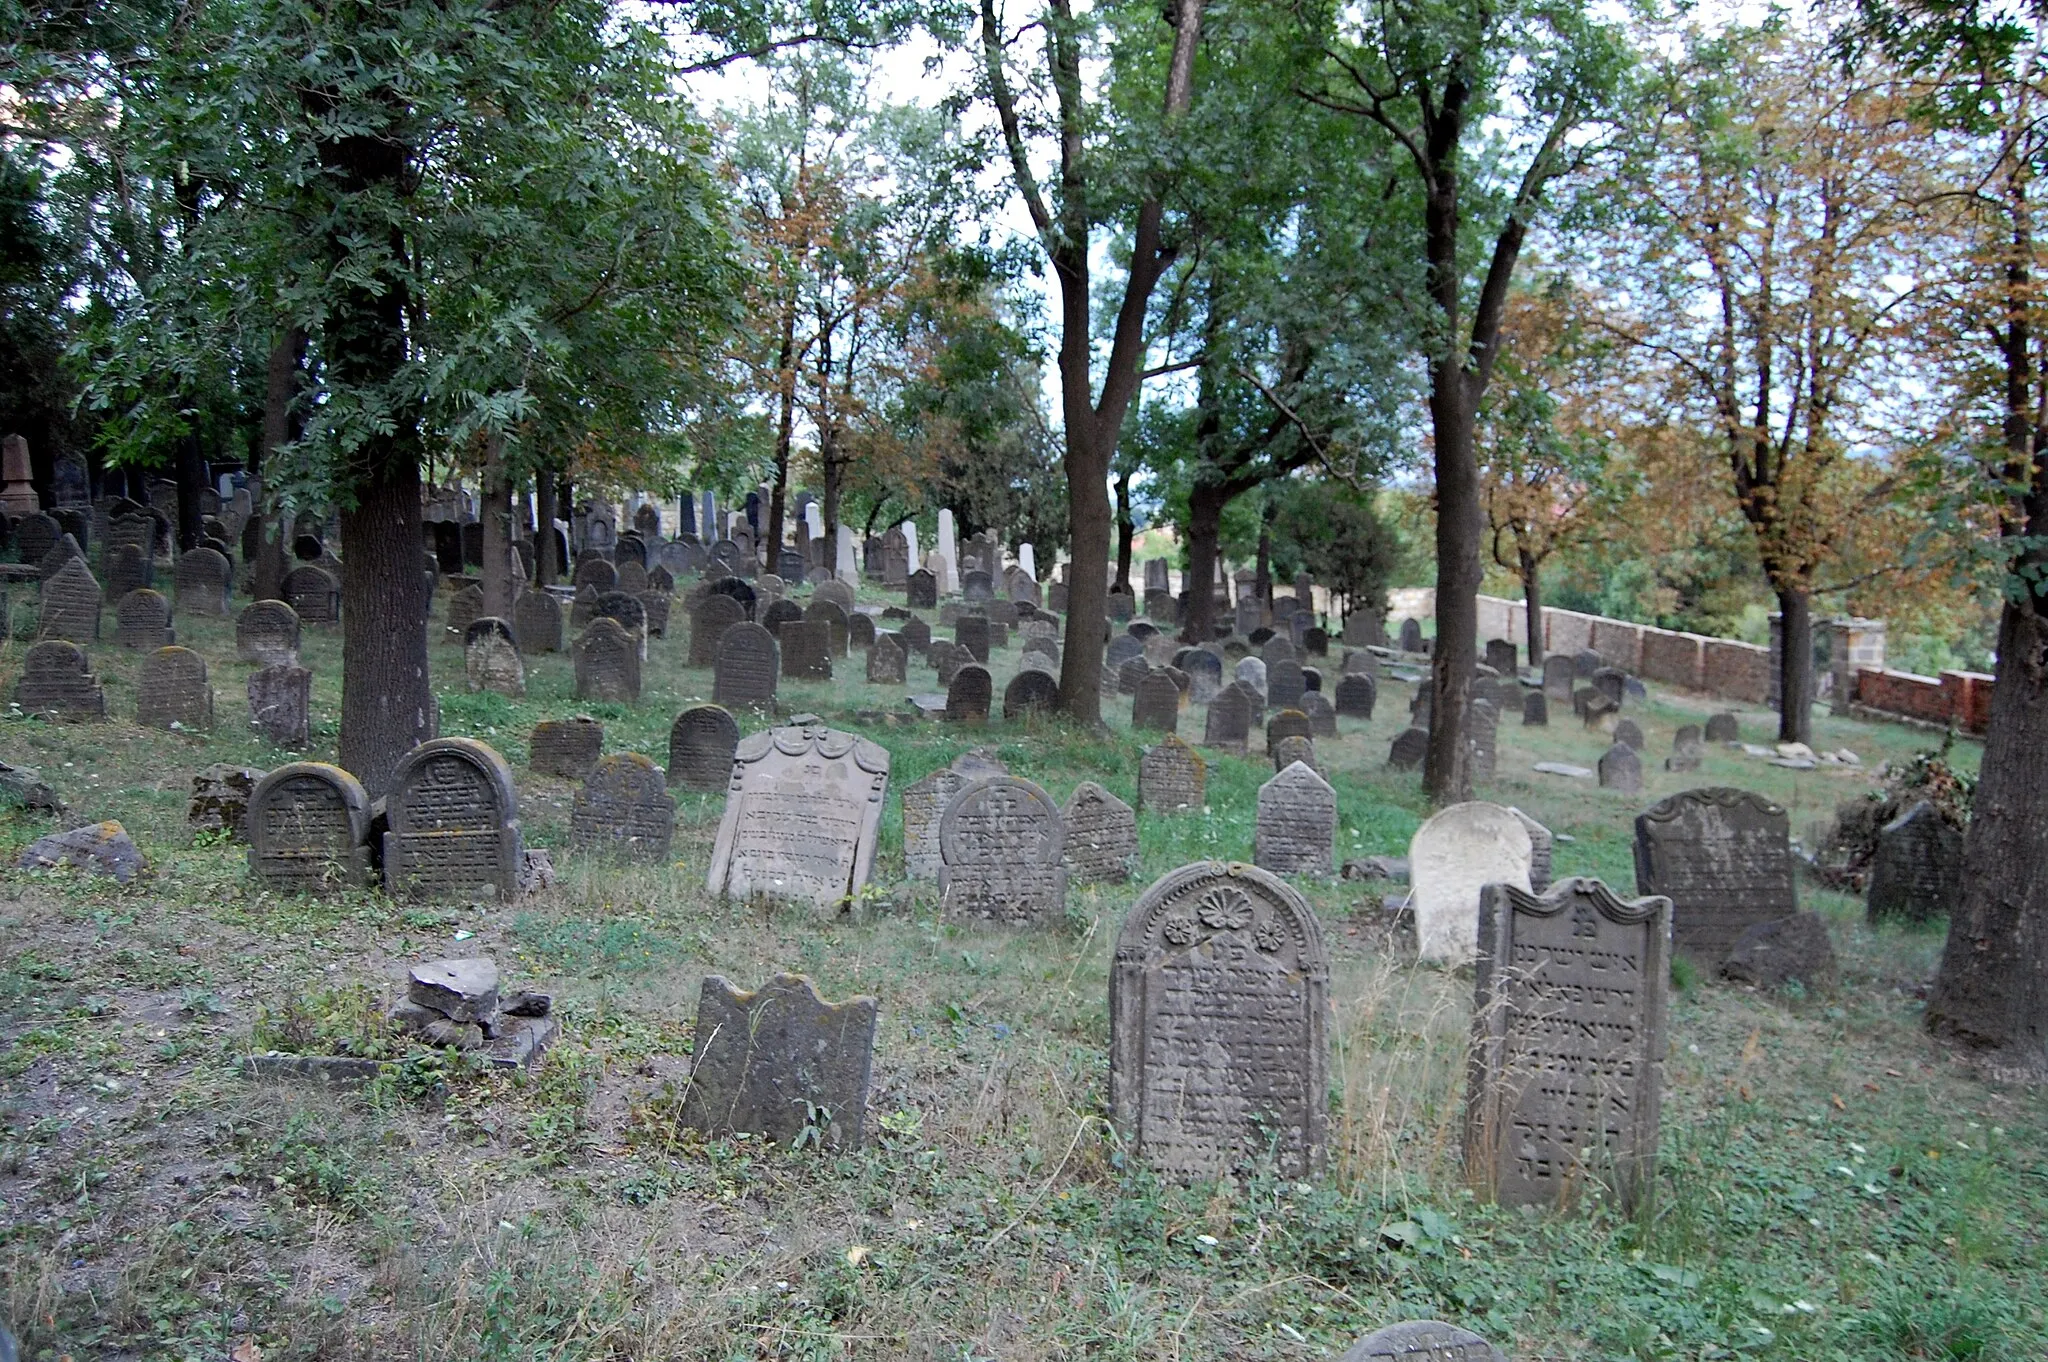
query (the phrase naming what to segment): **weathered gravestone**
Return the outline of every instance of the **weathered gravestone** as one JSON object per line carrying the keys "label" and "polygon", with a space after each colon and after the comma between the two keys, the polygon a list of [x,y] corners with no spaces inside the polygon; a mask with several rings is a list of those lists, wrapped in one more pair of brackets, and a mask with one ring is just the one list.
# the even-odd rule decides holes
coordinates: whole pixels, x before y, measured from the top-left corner
{"label": "weathered gravestone", "polygon": [[1486,641],[1484,659],[1486,665],[1492,668],[1502,677],[1514,677],[1518,670],[1518,656],[1516,646],[1512,641],[1497,638]]}
{"label": "weathered gravestone", "polygon": [[296,612],[302,624],[324,625],[338,623],[340,619],[340,590],[334,578],[322,568],[307,563],[293,569],[285,575],[281,587],[283,598]]}
{"label": "weathered gravestone", "polygon": [[1304,874],[1327,876],[1333,872],[1336,813],[1335,789],[1309,765],[1298,761],[1273,776],[1259,789],[1256,814],[1254,864],[1279,874]]}
{"label": "weathered gravestone", "polygon": [[251,875],[271,888],[292,892],[309,892],[343,886],[361,886],[369,883],[370,800],[360,783],[349,772],[328,763],[302,762],[277,767],[261,779],[250,795],[247,820],[249,841],[248,865]]}
{"label": "weathered gravestone", "polygon": [[1477,946],[1480,892],[1485,884],[1500,882],[1530,890],[1533,846],[1527,827],[1515,810],[1481,800],[1446,807],[1424,822],[1411,839],[1409,854],[1412,908],[1420,959],[1459,963],[1470,960]]}
{"label": "weathered gravestone", "polygon": [[1257,706],[1262,709],[1270,700],[1268,664],[1261,658],[1247,657],[1239,660],[1233,671],[1233,681],[1256,698]]}
{"label": "weathered gravestone", "polygon": [[744,738],[736,747],[708,879],[711,893],[743,900],[759,897],[805,903],[831,913],[867,883],[891,763],[887,751],[858,736],[815,724],[770,729]]}
{"label": "weathered gravestone", "polygon": [[25,655],[13,699],[25,714],[38,714],[62,721],[101,721],[107,717],[105,698],[100,681],[90,670],[85,651],[67,640],[46,640],[33,645]]}
{"label": "weathered gravestone", "polygon": [[1599,783],[1602,787],[1615,789],[1628,793],[1640,792],[1642,788],[1641,758],[1635,748],[1624,742],[1616,741],[1599,759],[1597,766]]}
{"label": "weathered gravestone", "polygon": [[575,646],[575,698],[580,701],[637,703],[641,689],[641,660],[638,642],[614,619],[602,617],[593,620]]}
{"label": "weathered gravestone", "polygon": [[989,572],[976,568],[963,571],[961,575],[961,596],[970,603],[986,602],[993,597],[993,579]]}
{"label": "weathered gravestone", "polygon": [[588,586],[601,593],[616,588],[618,580],[617,570],[614,564],[593,554],[587,554],[578,559],[575,571],[571,579],[571,585],[579,589]]}
{"label": "weathered gravestone", "polygon": [[1247,749],[1251,716],[1251,705],[1246,693],[1233,685],[1220,690],[1206,711],[1203,745],[1222,749],[1243,755]]}
{"label": "weathered gravestone", "polygon": [[641,753],[623,753],[600,757],[576,794],[571,817],[571,844],[576,850],[607,853],[630,859],[660,864],[668,859],[674,831],[675,803],[661,769]]}
{"label": "weathered gravestone", "polygon": [[1139,807],[1148,812],[1168,814],[1203,810],[1206,790],[1206,765],[1198,754],[1178,737],[1170,736],[1145,751],[1141,758],[1138,782]]}
{"label": "weathered gravestone", "polygon": [[740,603],[728,595],[714,592],[703,597],[691,608],[691,634],[689,648],[689,666],[713,666],[719,655],[719,645],[726,630],[745,620],[745,612]]}
{"label": "weathered gravestone", "polygon": [[913,654],[922,657],[927,655],[931,642],[930,626],[923,618],[913,617],[904,621],[900,632],[908,654]]}
{"label": "weathered gravestone", "polygon": [[38,563],[58,542],[63,532],[57,521],[47,513],[35,511],[21,518],[15,528],[15,541],[21,563]]}
{"label": "weathered gravestone", "polygon": [[511,626],[504,620],[487,616],[475,620],[465,632],[465,671],[468,690],[473,693],[488,691],[514,698],[524,697],[525,691],[525,675],[522,657]]}
{"label": "weathered gravestone", "polygon": [[1144,1161],[1173,1178],[1206,1179],[1256,1167],[1271,1159],[1285,1178],[1314,1177],[1324,1164],[1328,1090],[1329,967],[1318,922],[1302,896],[1275,876],[1252,866],[1201,861],[1167,873],[1133,905],[1117,938],[1111,982],[1111,1106],[1114,1120]]}
{"label": "weathered gravestone", "polygon": [[1867,889],[1867,917],[1872,923],[1895,918],[1918,924],[1948,915],[1961,896],[1963,864],[1963,833],[1951,826],[1932,803],[1921,799],[1880,829]]}
{"label": "weathered gravestone", "polygon": [[1497,702],[1475,697],[1469,706],[1466,739],[1469,772],[1474,779],[1491,779],[1495,773],[1497,753],[1497,734],[1500,711]]}
{"label": "weathered gravestone", "polygon": [[762,613],[759,622],[780,640],[783,628],[790,623],[804,619],[804,608],[791,600],[776,600],[768,605]]}
{"label": "weathered gravestone", "polygon": [[832,644],[830,623],[823,619],[802,619],[784,621],[778,640],[783,678],[795,680],[830,680],[832,676]]}
{"label": "weathered gravestone", "polygon": [[943,913],[951,919],[1020,927],[1058,926],[1066,911],[1067,871],[1063,864],[1064,828],[1059,809],[1039,785],[1014,776],[996,775],[971,783],[953,796],[941,816],[939,837],[941,860],[939,883]]}
{"label": "weathered gravestone", "polygon": [[[777,643],[764,626],[747,621],[740,621],[727,627],[720,639],[715,659],[712,699],[720,705],[764,708],[773,704],[777,692],[780,657]],[[803,629],[803,623],[797,621],[793,627]]]}
{"label": "weathered gravestone", "polygon": [[979,778],[1008,773],[1002,763],[978,752],[966,752],[949,765],[904,788],[901,798],[905,869],[907,878],[937,880],[942,862],[939,839],[940,822],[946,807],[957,793]]}
{"label": "weathered gravestone", "polygon": [[1321,769],[1316,761],[1313,741],[1310,737],[1299,735],[1287,735],[1268,745],[1268,752],[1276,773],[1296,763],[1300,763],[1321,774]]}
{"label": "weathered gravestone", "polygon": [[1301,698],[1305,691],[1305,677],[1301,664],[1290,655],[1265,659],[1265,674],[1267,701],[1269,705],[1282,710],[1298,708]]}
{"label": "weathered gravestone", "polygon": [[1189,698],[1193,704],[1207,705],[1211,703],[1222,688],[1222,658],[1217,654],[1201,647],[1187,652],[1180,665],[1190,678]]}
{"label": "weathered gravestone", "polygon": [[249,676],[247,694],[251,725],[272,744],[289,749],[303,748],[310,744],[310,693],[312,673],[292,659],[260,667]]}
{"label": "weathered gravestone", "polygon": [[1399,632],[1399,647],[1401,651],[1412,654],[1424,652],[1424,639],[1419,621],[1412,618],[1402,620]]}
{"label": "weathered gravestone", "polygon": [[1625,744],[1639,753],[1645,748],[1645,739],[1640,726],[1633,720],[1624,718],[1617,722],[1612,732],[1613,740],[1617,743]]}
{"label": "weathered gravestone", "polygon": [[399,762],[386,803],[387,829],[384,842],[384,869],[386,892],[422,898],[509,901],[517,895],[523,852],[512,772],[499,754],[483,742],[464,738],[443,738],[419,744]]}
{"label": "weathered gravestone", "polygon": [[981,725],[987,722],[993,700],[993,680],[986,667],[967,662],[957,668],[948,682],[944,719],[950,723]]}
{"label": "weathered gravestone", "polygon": [[572,630],[579,630],[587,626],[596,615],[596,607],[599,594],[595,588],[587,585],[576,589],[568,617],[568,627]]}
{"label": "weathered gravestone", "polygon": [[667,785],[705,792],[725,789],[731,779],[734,757],[741,735],[735,716],[719,705],[696,705],[679,714],[670,731]]}
{"label": "weathered gravestone", "polygon": [[1181,696],[1180,689],[1164,671],[1148,673],[1138,684],[1133,702],[1131,726],[1134,730],[1146,730],[1173,734],[1177,729]]}
{"label": "weathered gravestone", "polygon": [[1548,695],[1544,690],[1536,689],[1524,692],[1522,708],[1522,719],[1524,726],[1548,726]]}
{"label": "weathered gravestone", "polygon": [[908,575],[906,586],[906,604],[913,609],[936,609],[938,595],[936,579],[930,571],[921,568]]}
{"label": "weathered gravestone", "polygon": [[140,549],[130,543],[114,547],[106,562],[106,597],[118,601],[130,591],[152,585],[153,579],[152,564]]}
{"label": "weathered gravestone", "polygon": [[1003,713],[1005,720],[1016,720],[1053,712],[1058,706],[1058,679],[1049,671],[1038,667],[1026,666],[1013,677],[1004,690]]}
{"label": "weathered gravestone", "polygon": [[847,616],[847,648],[849,652],[853,650],[865,650],[872,647],[878,636],[875,617],[867,613],[857,611]]}
{"label": "weathered gravestone", "polygon": [[1558,654],[1550,654],[1544,659],[1542,692],[1550,699],[1561,703],[1569,701],[1572,697],[1576,675],[1576,669],[1572,658]]}
{"label": "weathered gravestone", "polygon": [[529,739],[529,766],[535,772],[580,781],[592,771],[602,753],[604,730],[600,722],[586,715],[567,719],[542,721],[535,725]]}
{"label": "weathered gravestone", "polygon": [[143,662],[137,684],[138,704],[136,724],[145,727],[195,729],[209,729],[213,726],[214,699],[203,657],[189,649],[168,645],[149,654]]}
{"label": "weathered gravestone", "polygon": [[1723,712],[1709,717],[1705,727],[1705,738],[1707,742],[1718,743],[1740,742],[1739,723],[1735,714]]}
{"label": "weathered gravestone", "polygon": [[861,1146],[877,1014],[877,999],[863,995],[838,1004],[825,1004],[807,977],[781,973],[757,992],[743,992],[715,973],[704,978],[694,1028],[691,1073],[680,1114],[683,1124],[713,1136],[742,1132],[792,1147],[813,1134],[819,1147],[848,1152]]}
{"label": "weathered gravestone", "polygon": [[149,652],[175,643],[175,632],[171,624],[171,605],[161,594],[149,588],[137,588],[121,598],[116,608],[116,641],[117,646]]}
{"label": "weathered gravestone", "polygon": [[805,621],[826,625],[826,649],[828,658],[847,656],[850,642],[850,627],[846,611],[835,600],[814,598],[805,611]]}
{"label": "weathered gravestone", "polygon": [[1138,853],[1135,813],[1131,807],[1098,784],[1084,781],[1077,785],[1061,814],[1065,829],[1064,857],[1071,883],[1120,883],[1128,880]]}
{"label": "weathered gravestone", "polygon": [[646,568],[640,563],[630,558],[623,558],[617,565],[615,590],[637,597],[648,591],[649,580]]}
{"label": "weathered gravestone", "polygon": [[102,599],[101,588],[81,557],[74,555],[41,583],[40,636],[45,639],[66,640],[82,644],[99,639]]}
{"label": "weathered gravestone", "polygon": [[46,582],[71,561],[84,558],[78,538],[67,530],[59,536],[50,549],[37,560],[38,578]]}
{"label": "weathered gravestone", "polygon": [[1377,697],[1377,685],[1373,677],[1359,673],[1341,675],[1336,684],[1334,708],[1337,716],[1363,720],[1371,720]]}
{"label": "weathered gravestone", "polygon": [[1313,738],[1313,729],[1307,715],[1298,709],[1288,708],[1281,710],[1268,720],[1265,732],[1266,744],[1269,752],[1283,739],[1290,737]]}
{"label": "weathered gravestone", "polygon": [[220,553],[210,548],[199,547],[186,551],[178,560],[175,576],[178,607],[188,615],[225,616],[230,613],[229,595],[232,581],[232,571],[229,561]]}
{"label": "weathered gravestone", "polygon": [[638,596],[621,591],[601,592],[593,606],[592,621],[608,619],[616,623],[632,640],[636,650],[644,659],[648,634],[646,609]]}
{"label": "weathered gravestone", "polygon": [[896,634],[882,634],[876,638],[868,650],[865,678],[869,684],[900,685],[904,683],[907,673],[907,660],[905,651]]}
{"label": "weathered gravestone", "polygon": [[1755,794],[1731,788],[1705,788],[1670,796],[1636,817],[1634,849],[1638,893],[1671,899],[1674,950],[1710,967],[1720,963],[1748,927],[1797,913],[1796,890],[1787,811]]}
{"label": "weathered gravestone", "polygon": [[1299,711],[1307,717],[1312,737],[1335,737],[1337,733],[1336,712],[1329,699],[1316,691],[1308,691],[1301,696],[1298,705]]}
{"label": "weathered gravestone", "polygon": [[1700,728],[1696,725],[1684,725],[1678,729],[1674,736],[1673,752],[1665,761],[1666,770],[1676,772],[1691,772],[1699,770],[1704,756],[1704,744]]}
{"label": "weathered gravestone", "polygon": [[1360,1340],[1344,1353],[1339,1362],[1508,1362],[1507,1356],[1479,1335],[1461,1327],[1435,1320],[1405,1321],[1380,1329]]}
{"label": "weathered gravestone", "polygon": [[514,606],[514,624],[521,652],[535,654],[562,652],[564,634],[563,612],[561,602],[547,590],[528,590],[520,595]]}
{"label": "weathered gravestone", "polygon": [[990,648],[990,621],[983,616],[962,616],[955,625],[955,641],[972,655],[974,661],[984,665],[988,664]]}
{"label": "weathered gravestone", "polygon": [[1658,1138],[1672,918],[1671,900],[1653,896],[1625,902],[1597,880],[1569,877],[1540,897],[1512,884],[1490,884],[1481,903],[1472,1065],[1465,1142],[1467,1176],[1491,1198],[1508,1205],[1563,1206],[1590,1184],[1608,1184],[1626,1212],[1652,1184]]}
{"label": "weathered gravestone", "polygon": [[946,640],[934,640],[927,648],[927,660],[934,669],[938,682],[943,685],[950,685],[955,675],[961,667],[972,664],[971,654],[953,642]]}
{"label": "weathered gravestone", "polygon": [[1152,671],[1151,663],[1141,657],[1124,663],[1115,671],[1118,693],[1135,697],[1144,680]]}
{"label": "weathered gravestone", "polygon": [[1135,613],[1136,601],[1129,592],[1111,591],[1106,598],[1106,607],[1109,618],[1114,621],[1121,622],[1130,620]]}
{"label": "weathered gravestone", "polygon": [[1429,729],[1412,726],[1397,734],[1390,745],[1388,764],[1392,769],[1406,771],[1420,768],[1427,759],[1429,740]]}

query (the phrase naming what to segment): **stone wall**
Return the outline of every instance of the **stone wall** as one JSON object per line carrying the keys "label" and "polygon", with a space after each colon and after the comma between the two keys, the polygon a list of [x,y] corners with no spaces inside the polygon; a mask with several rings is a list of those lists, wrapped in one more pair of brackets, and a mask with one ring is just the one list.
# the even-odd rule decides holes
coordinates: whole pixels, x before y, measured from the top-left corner
{"label": "stone wall", "polygon": [[1984,674],[1945,671],[1938,677],[1881,669],[1860,669],[1856,672],[1853,709],[1867,713],[1901,717],[1944,728],[1952,724],[1961,731],[1981,734],[1987,726],[1994,678]]}

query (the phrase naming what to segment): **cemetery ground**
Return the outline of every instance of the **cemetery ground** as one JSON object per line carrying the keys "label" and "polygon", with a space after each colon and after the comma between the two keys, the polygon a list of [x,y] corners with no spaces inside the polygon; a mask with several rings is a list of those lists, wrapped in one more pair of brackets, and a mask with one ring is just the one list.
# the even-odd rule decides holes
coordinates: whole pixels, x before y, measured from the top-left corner
{"label": "cemetery ground", "polygon": [[[511,906],[418,905],[356,890],[323,899],[278,896],[247,878],[244,847],[186,824],[190,775],[217,760],[267,769],[289,759],[245,729],[231,620],[179,619],[180,640],[207,656],[221,721],[205,736],[134,728],[136,655],[104,641],[88,649],[115,722],[0,721],[0,759],[38,767],[74,810],[65,825],[17,810],[0,815],[5,864],[52,827],[119,817],[153,864],[128,888],[66,872],[0,871],[0,1304],[32,1358],[1301,1358],[1334,1356],[1367,1330],[1403,1317],[1442,1316],[1481,1331],[1516,1358],[2042,1358],[2048,1345],[2048,1095],[1988,1079],[1922,1036],[1919,996],[1943,944],[1937,929],[1867,928],[1860,900],[1801,884],[1801,902],[1829,919],[1842,968],[1832,989],[1765,993],[1677,971],[1655,1192],[1633,1217],[1596,1204],[1561,1213],[1494,1210],[1465,1192],[1459,1162],[1471,972],[1417,966],[1378,905],[1384,882],[1296,880],[1322,919],[1332,955],[1332,1112],[1328,1174],[1176,1187],[1129,1160],[1107,1120],[1108,955],[1124,911],[1157,876],[1192,859],[1249,860],[1256,789],[1272,773],[1256,730],[1247,759],[1209,750],[1206,812],[1139,815],[1140,866],[1129,885],[1075,886],[1063,932],[1003,933],[942,924],[933,884],[902,881],[899,791],[974,746],[1063,799],[1084,778],[1132,802],[1141,746],[1121,696],[1107,735],[995,720],[983,731],[875,718],[936,683],[915,659],[908,687],[866,686],[858,651],[829,683],[782,683],[780,705],[866,734],[894,758],[873,884],[846,919],[712,901],[703,886],[722,797],[681,791],[670,866],[626,867],[567,852],[572,784],[529,771],[525,738],[536,720],[589,712],[606,724],[605,748],[666,759],[669,722],[710,689],[710,671],[688,668],[682,609],[670,638],[653,640],[637,706],[576,703],[567,656],[528,657],[525,699],[465,694],[460,645],[433,644],[443,735],[485,739],[513,764],[527,844],[553,849],[560,882]],[[782,968],[809,973],[828,999],[872,992],[881,1006],[866,1144],[855,1152],[699,1136],[676,1119],[700,978],[715,972],[751,989]],[[1631,818],[1661,796],[1701,785],[1741,785],[1787,806],[1796,836],[1872,786],[1879,763],[1935,744],[1928,733],[1821,717],[1815,747],[1854,749],[1864,765],[1795,772],[1713,746],[1698,773],[1664,772],[1673,732],[1719,706],[1652,690],[1640,795],[1530,771],[1537,759],[1591,766],[1608,743],[1563,712],[1542,730],[1502,721],[1497,776],[1477,795],[1521,807],[1557,831],[1556,874],[1591,874],[1632,893]],[[410,963],[473,953],[495,957],[509,984],[552,992],[565,1032],[537,1069],[513,1076],[424,1050],[356,1092],[242,1076],[253,1049],[397,1051],[380,1020]],[[1412,688],[1383,675],[1377,717],[1315,743],[1339,796],[1338,859],[1403,854],[1424,813],[1418,777],[1384,765]],[[309,626],[302,653],[315,674],[313,758],[332,755],[339,698],[339,637]],[[994,664],[998,697],[1019,656],[1015,637]],[[25,644],[0,648],[0,683],[12,683]],[[1764,742],[1769,716],[1751,711],[1743,735]]]}

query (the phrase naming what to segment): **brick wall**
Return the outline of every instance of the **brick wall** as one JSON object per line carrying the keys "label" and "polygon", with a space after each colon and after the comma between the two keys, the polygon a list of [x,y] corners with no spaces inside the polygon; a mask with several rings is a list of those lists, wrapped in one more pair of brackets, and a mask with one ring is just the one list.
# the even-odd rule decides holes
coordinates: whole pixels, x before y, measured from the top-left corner
{"label": "brick wall", "polygon": [[1696,635],[1646,628],[1641,635],[1641,675],[1647,679],[1694,690],[1705,689],[1703,662],[1705,639]]}

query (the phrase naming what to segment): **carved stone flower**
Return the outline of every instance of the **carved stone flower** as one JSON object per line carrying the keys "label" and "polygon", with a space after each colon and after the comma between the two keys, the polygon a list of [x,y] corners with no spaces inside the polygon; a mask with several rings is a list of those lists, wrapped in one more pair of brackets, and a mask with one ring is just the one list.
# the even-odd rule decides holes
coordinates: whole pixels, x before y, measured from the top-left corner
{"label": "carved stone flower", "polygon": [[1194,940],[1197,933],[1196,923],[1191,917],[1176,914],[1165,919],[1162,929],[1163,936],[1171,944],[1181,946],[1189,944]]}
{"label": "carved stone flower", "polygon": [[1257,924],[1252,934],[1255,946],[1261,951],[1270,953],[1279,951],[1285,943],[1285,935],[1277,919],[1269,918]]}
{"label": "carved stone flower", "polygon": [[1208,891],[1197,903],[1196,912],[1202,923],[1214,930],[1241,930],[1251,924],[1255,914],[1254,906],[1248,894],[1233,887],[1221,886]]}

